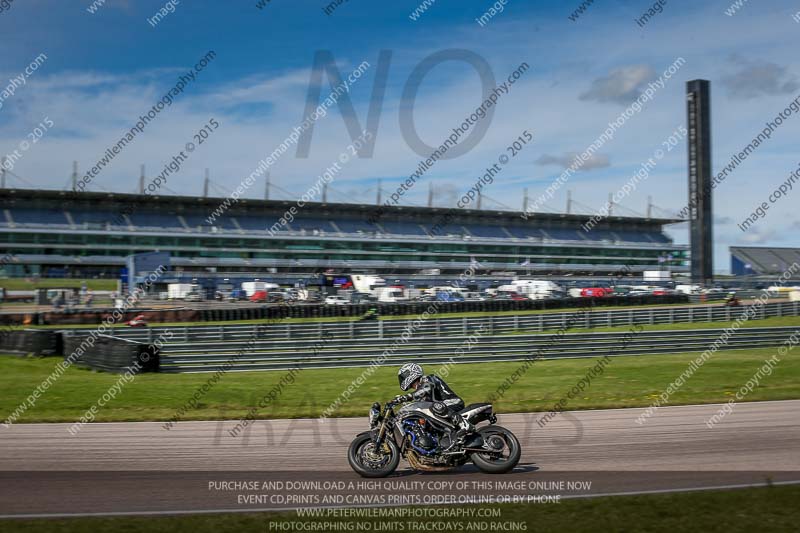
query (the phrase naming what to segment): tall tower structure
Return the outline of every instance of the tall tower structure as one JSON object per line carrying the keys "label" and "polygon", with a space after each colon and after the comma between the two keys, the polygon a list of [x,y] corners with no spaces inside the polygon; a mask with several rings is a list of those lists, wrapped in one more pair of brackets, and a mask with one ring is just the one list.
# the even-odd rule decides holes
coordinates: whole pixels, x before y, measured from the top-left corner
{"label": "tall tower structure", "polygon": [[693,283],[708,285],[713,284],[713,235],[712,212],[711,140],[710,123],[710,81],[697,79],[687,82],[687,120],[689,207],[691,266],[690,270]]}

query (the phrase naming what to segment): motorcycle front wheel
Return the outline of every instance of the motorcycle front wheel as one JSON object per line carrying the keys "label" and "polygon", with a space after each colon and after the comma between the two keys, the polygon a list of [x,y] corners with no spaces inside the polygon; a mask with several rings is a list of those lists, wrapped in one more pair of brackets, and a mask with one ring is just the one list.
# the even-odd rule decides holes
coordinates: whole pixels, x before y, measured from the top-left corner
{"label": "motorcycle front wheel", "polygon": [[485,453],[473,452],[471,456],[472,461],[482,472],[496,474],[505,473],[513,469],[519,461],[521,456],[521,448],[518,440],[512,432],[500,426],[492,425],[479,430],[487,447],[492,451]]}
{"label": "motorcycle front wheel", "polygon": [[373,478],[385,477],[391,474],[397,468],[400,458],[400,453],[395,443],[390,439],[385,440],[380,450],[376,450],[371,435],[368,433],[357,436],[351,443],[348,450],[348,460],[352,469],[362,477]]}

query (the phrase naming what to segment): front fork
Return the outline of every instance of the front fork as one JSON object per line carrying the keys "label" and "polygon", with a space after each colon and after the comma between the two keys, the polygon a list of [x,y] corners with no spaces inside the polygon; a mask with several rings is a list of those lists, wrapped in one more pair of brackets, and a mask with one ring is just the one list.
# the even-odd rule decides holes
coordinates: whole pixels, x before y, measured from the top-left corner
{"label": "front fork", "polygon": [[382,449],[386,436],[387,432],[393,430],[393,423],[391,426],[389,422],[394,419],[392,411],[387,409],[384,414],[383,419],[381,423],[377,433],[373,441],[376,449]]}

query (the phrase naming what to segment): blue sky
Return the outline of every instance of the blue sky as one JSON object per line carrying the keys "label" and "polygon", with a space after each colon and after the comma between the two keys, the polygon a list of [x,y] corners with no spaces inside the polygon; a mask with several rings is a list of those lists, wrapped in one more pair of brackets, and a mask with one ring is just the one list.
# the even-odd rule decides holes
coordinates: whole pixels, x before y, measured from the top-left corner
{"label": "blue sky", "polygon": [[[302,121],[315,51],[330,50],[344,75],[365,59],[371,65],[349,94],[361,124],[365,123],[381,49],[392,53],[373,157],[349,161],[332,184],[328,200],[374,202],[377,177],[389,191],[415,170],[420,158],[405,142],[399,124],[402,92],[411,71],[428,55],[446,49],[467,49],[485,59],[498,82],[524,61],[531,67],[499,102],[485,136],[475,148],[458,158],[439,162],[407,197],[408,203],[425,204],[431,180],[438,205],[452,205],[526,128],[536,139],[511,161],[486,192],[484,207],[521,207],[524,187],[533,199],[543,192],[574,154],[586,148],[642,89],[680,56],[686,62],[601,151],[546,204],[547,211],[564,211],[568,189],[584,211],[599,209],[685,120],[685,81],[701,77],[712,81],[713,163],[716,172],[800,92],[799,25],[791,16],[800,10],[800,1],[747,2],[733,17],[725,14],[732,1],[671,1],[643,28],[634,22],[653,2],[598,0],[574,21],[567,18],[581,2],[528,2],[512,0],[482,28],[475,21],[495,2],[436,0],[415,22],[409,18],[419,1],[378,2],[348,0],[326,16],[323,1],[273,0],[259,10],[255,0],[230,2],[183,1],[154,28],[146,22],[167,2],[109,0],[93,14],[86,11],[91,1],[16,0],[0,16],[0,91],[42,52],[48,59],[0,107],[0,155],[12,152],[45,116],[55,125],[15,163],[13,172],[39,188],[67,188],[73,159],[86,170],[207,51],[214,50],[218,56],[157,120],[102,171],[88,189],[134,192],[141,163],[152,177],[213,116],[221,126],[168,183],[169,190],[184,194],[201,194],[203,169],[209,168],[215,196],[231,190]],[[728,269],[728,246],[738,244],[800,245],[799,190],[774,205],[746,234],[735,227],[799,165],[800,116],[790,118],[715,191],[715,270]],[[453,61],[436,67],[421,83],[413,114],[418,135],[430,145],[439,144],[481,101],[480,78],[468,64]],[[351,142],[338,109],[316,122],[308,158],[297,158],[291,149],[271,170],[274,196],[289,199],[304,192]],[[660,160],[648,179],[622,202],[624,207],[643,214],[650,195],[662,214],[678,211],[687,201],[685,141]],[[678,242],[687,242],[685,223],[671,231]],[[245,196],[263,197],[263,184],[258,183]],[[28,186],[12,176],[11,184]]]}

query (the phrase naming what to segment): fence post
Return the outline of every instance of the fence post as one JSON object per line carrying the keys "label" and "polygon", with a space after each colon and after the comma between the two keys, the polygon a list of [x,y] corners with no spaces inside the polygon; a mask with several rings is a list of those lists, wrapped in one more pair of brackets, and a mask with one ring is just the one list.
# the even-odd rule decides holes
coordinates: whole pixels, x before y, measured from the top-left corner
{"label": "fence post", "polygon": [[713,321],[713,317],[712,313],[713,307],[710,306],[706,309],[708,309],[708,316],[707,320],[710,322]]}
{"label": "fence post", "polygon": [[778,317],[782,317],[783,315],[783,302],[779,302],[777,306],[777,315]]}
{"label": "fence post", "polygon": [[689,323],[693,323],[694,322],[693,311],[693,307],[689,307],[688,310],[688,321]]}
{"label": "fence post", "polygon": [[607,321],[607,325],[608,327],[612,327],[613,325],[613,316],[611,311],[610,310],[606,310],[605,313],[606,313]]}
{"label": "fence post", "polygon": [[291,323],[286,322],[286,338],[287,340],[292,338],[292,328]]}
{"label": "fence post", "polygon": [[462,330],[464,336],[468,335],[468,321],[467,317],[463,317],[462,320]]}
{"label": "fence post", "polygon": [[224,341],[225,339],[225,334],[224,328],[223,326],[219,326],[219,336],[221,341]]}
{"label": "fence post", "polygon": [[184,327],[183,330],[184,338],[184,342],[188,342],[188,327]]}
{"label": "fence post", "polygon": [[539,314],[538,317],[538,331],[540,332],[544,331],[544,323],[543,314]]}
{"label": "fence post", "polygon": [[633,325],[634,323],[633,317],[634,315],[633,310],[629,310],[628,314],[629,324],[629,325]]}
{"label": "fence post", "polygon": [[669,310],[669,324],[673,324],[675,323],[674,318],[674,310],[675,309],[671,308]]}
{"label": "fence post", "polygon": [[437,317],[435,320],[436,329],[436,333],[437,337],[440,336],[441,336],[441,326],[439,317],[437,315]]}
{"label": "fence post", "polygon": [[489,319],[489,333],[493,335],[494,334],[495,324],[495,318],[494,316],[490,316]]}
{"label": "fence post", "polygon": [[654,310],[651,308],[649,312],[649,324],[655,324],[654,315]]}
{"label": "fence post", "polygon": [[354,338],[354,321],[350,320],[352,321],[349,321],[349,338]]}
{"label": "fence post", "polygon": [[765,307],[767,306],[762,306],[760,307],[760,311],[761,319],[763,320],[766,316],[766,311]]}
{"label": "fence post", "polygon": [[378,321],[378,338],[383,338],[383,321],[379,320]]}

